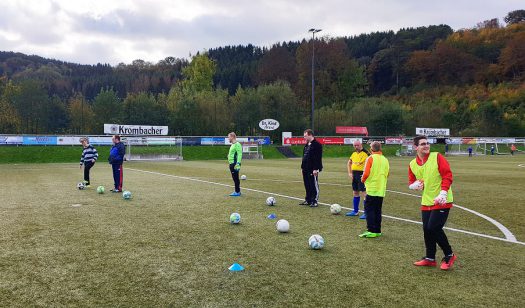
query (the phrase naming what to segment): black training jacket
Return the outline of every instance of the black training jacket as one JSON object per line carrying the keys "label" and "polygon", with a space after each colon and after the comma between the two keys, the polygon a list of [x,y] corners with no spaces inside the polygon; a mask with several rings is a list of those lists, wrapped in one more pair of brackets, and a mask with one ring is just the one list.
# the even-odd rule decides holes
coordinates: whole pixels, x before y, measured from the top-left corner
{"label": "black training jacket", "polygon": [[322,146],[315,138],[310,144],[306,144],[303,150],[303,156],[302,160],[301,169],[308,172],[312,172],[313,170],[317,170],[322,171],[323,166],[322,163]]}

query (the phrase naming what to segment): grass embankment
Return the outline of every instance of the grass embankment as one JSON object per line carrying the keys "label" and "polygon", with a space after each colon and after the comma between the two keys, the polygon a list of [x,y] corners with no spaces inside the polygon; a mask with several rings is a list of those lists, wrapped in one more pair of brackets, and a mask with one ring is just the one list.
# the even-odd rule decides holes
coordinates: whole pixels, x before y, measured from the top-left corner
{"label": "grass embankment", "polygon": [[[0,164],[5,163],[66,163],[79,162],[82,150],[81,146],[0,146]],[[189,161],[200,160],[221,160],[226,158],[228,152],[229,146],[183,146],[182,152],[184,159]],[[328,158],[349,157],[354,149],[351,145],[325,145],[323,148],[323,157]],[[159,153],[159,154],[179,151],[177,147],[161,146],[155,146],[145,147],[133,146],[133,153]],[[264,159],[278,159],[285,158],[277,149],[276,145],[262,147]],[[99,162],[106,162],[109,154],[110,146],[97,146],[99,157]],[[383,152],[385,156],[395,156],[396,152],[401,147],[397,145],[383,145]],[[298,157],[302,156],[303,146],[292,146],[292,150]],[[432,150],[444,153],[444,145],[433,145]],[[518,146],[518,150],[525,150],[523,146]],[[499,152],[506,150],[506,147],[501,147]],[[369,145],[364,147],[369,149]]]}
{"label": "grass embankment", "polygon": [[[0,146],[0,163],[66,163],[79,162],[82,151],[81,146]],[[183,146],[183,153],[184,160],[218,160],[225,159],[227,155],[229,146]],[[176,147],[159,146],[153,147],[140,147],[134,146],[133,153],[139,153],[143,154],[148,153],[168,153],[178,151]],[[265,159],[285,158],[282,154],[278,152],[275,146],[267,146],[263,148],[263,154]],[[99,162],[106,162],[109,156],[110,146],[97,146],[96,148],[99,154]]]}

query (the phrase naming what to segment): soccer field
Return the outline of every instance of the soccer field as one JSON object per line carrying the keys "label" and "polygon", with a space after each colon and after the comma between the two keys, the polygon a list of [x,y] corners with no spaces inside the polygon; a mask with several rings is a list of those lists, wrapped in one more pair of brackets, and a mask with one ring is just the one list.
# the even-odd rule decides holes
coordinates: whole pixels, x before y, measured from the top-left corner
{"label": "soccer field", "polygon": [[[525,156],[449,158],[454,176],[453,187],[456,207],[451,210],[446,232],[459,261],[450,272],[445,272],[435,268],[416,268],[411,263],[424,255],[423,233],[420,221],[419,198],[407,188],[408,158],[390,158],[391,172],[383,208],[383,236],[375,239],[357,238],[367,224],[355,217],[331,215],[327,205],[312,208],[296,205],[305,196],[298,159],[244,161],[241,173],[249,179],[241,182],[242,198],[229,198],[232,182],[225,161],[131,162],[124,165],[124,188],[134,193],[132,200],[123,200],[120,194],[109,193],[112,183],[111,166],[99,162],[92,170],[92,188],[82,191],[75,189],[82,176],[77,164],[36,164],[0,165],[1,202],[0,207],[0,306],[110,306],[285,307],[294,306],[345,307],[520,307],[525,301],[525,206]],[[352,194],[346,172],[346,159],[324,159],[325,170],[320,175],[320,201],[325,204],[338,203],[345,207],[351,207]],[[321,234],[325,240],[325,249],[316,251],[308,249],[308,238],[313,234]],[[290,234],[276,233],[275,222],[281,218],[290,221]],[[238,225],[229,224],[229,214],[239,212],[243,221]],[[228,268],[234,261],[244,266],[244,272],[229,272]],[[278,204],[271,208],[265,204],[265,198],[274,195]],[[105,185],[107,193],[100,195],[95,192],[98,185]],[[266,218],[271,213],[278,215],[276,220]]]}

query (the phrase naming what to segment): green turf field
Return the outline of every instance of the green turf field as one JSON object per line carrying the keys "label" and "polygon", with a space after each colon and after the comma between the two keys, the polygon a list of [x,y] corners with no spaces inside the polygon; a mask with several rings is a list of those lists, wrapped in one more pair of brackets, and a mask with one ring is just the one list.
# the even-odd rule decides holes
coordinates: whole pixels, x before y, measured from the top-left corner
{"label": "green turf field", "polygon": [[[132,201],[123,200],[120,194],[97,195],[95,186],[104,185],[108,192],[112,182],[110,166],[100,161],[92,170],[92,188],[80,192],[75,184],[83,178],[77,164],[0,164],[1,203],[0,208],[0,306],[113,306],[277,307],[304,306],[323,307],[520,307],[525,301],[525,210],[523,206],[525,179],[525,156],[511,156],[449,158],[455,178],[454,189],[455,203],[488,216],[502,224],[522,243],[512,243],[458,232],[446,231],[452,246],[459,258],[452,271],[444,272],[436,268],[416,268],[411,263],[425,254],[421,226],[410,222],[383,218],[383,238],[361,239],[356,236],[365,230],[365,222],[355,218],[331,215],[327,205],[312,209],[296,205],[299,201],[275,194],[304,198],[298,159],[244,161],[241,172],[249,179],[241,182],[242,187],[261,191],[244,190],[241,198],[228,197],[232,185],[225,161],[190,161],[159,163],[126,163],[124,169],[124,188],[134,193]],[[390,158],[391,170],[383,214],[419,222],[419,198],[393,192],[412,193],[406,186],[409,158]],[[351,206],[351,193],[346,173],[346,158],[324,159],[325,169],[321,175],[321,202]],[[489,221],[455,207],[446,226],[503,239],[503,233]],[[277,234],[274,221],[265,217],[272,212],[290,222],[291,233]],[[316,252],[308,248],[307,239],[316,232],[325,238],[325,249]],[[241,225],[229,225],[229,214],[238,211],[242,217]],[[243,272],[230,273],[227,268],[236,261],[247,268]],[[265,199],[271,194],[275,195],[278,203],[275,207],[265,206]]]}

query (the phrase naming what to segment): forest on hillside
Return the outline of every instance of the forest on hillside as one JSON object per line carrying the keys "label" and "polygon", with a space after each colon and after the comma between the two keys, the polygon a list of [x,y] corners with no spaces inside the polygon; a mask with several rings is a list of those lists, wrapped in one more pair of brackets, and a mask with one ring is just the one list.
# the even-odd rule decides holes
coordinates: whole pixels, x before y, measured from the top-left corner
{"label": "forest on hillside", "polygon": [[152,63],[138,59],[129,64],[113,66],[106,64],[84,65],[0,50],[0,134],[103,134],[103,123],[169,125],[171,135],[223,135],[232,130],[242,135],[259,135],[264,133],[258,127],[259,120],[272,117],[280,122],[280,130],[299,134],[310,125],[312,48],[315,47],[315,129],[319,135],[335,135],[335,125],[367,126],[371,135],[413,135],[416,127],[450,128],[454,136],[525,136],[525,9],[507,13],[502,24],[498,18],[483,21],[468,29],[454,30],[445,24],[364,34],[347,37],[321,37],[311,40],[277,43],[269,47],[258,47],[253,45],[217,47],[194,55],[190,60],[171,57]]}

